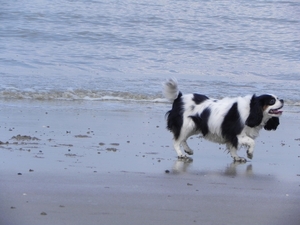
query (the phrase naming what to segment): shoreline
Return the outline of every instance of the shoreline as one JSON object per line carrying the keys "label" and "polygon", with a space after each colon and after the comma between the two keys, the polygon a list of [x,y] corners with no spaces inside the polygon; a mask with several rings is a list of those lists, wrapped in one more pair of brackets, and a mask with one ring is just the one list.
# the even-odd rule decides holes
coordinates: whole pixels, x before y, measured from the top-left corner
{"label": "shoreline", "polygon": [[[1,224],[11,225],[60,224],[80,224],[84,223],[95,224],[208,224],[298,224],[300,217],[298,211],[300,204],[299,147],[300,143],[299,134],[300,127],[299,118],[292,113],[283,114],[279,128],[274,132],[261,131],[256,143],[253,160],[244,164],[234,163],[228,154],[224,153],[225,147],[194,137],[189,141],[196,152],[192,161],[177,160],[172,145],[172,135],[165,129],[164,106],[158,107],[143,105],[135,111],[135,104],[128,104],[122,109],[113,106],[108,110],[100,108],[86,109],[48,107],[46,103],[44,107],[13,107],[5,106],[1,108],[1,122],[0,169],[1,177],[0,188],[1,192],[0,217]],[[241,149],[238,155],[245,156],[245,150]]]}

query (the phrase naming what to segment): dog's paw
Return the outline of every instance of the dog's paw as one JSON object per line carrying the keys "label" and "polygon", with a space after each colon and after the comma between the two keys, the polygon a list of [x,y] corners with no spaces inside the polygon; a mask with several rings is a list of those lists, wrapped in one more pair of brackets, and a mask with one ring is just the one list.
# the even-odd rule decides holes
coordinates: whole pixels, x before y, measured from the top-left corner
{"label": "dog's paw", "polygon": [[189,163],[193,162],[193,159],[190,157],[186,156],[181,158],[178,157],[178,162]]}
{"label": "dog's paw", "polygon": [[184,150],[186,154],[187,153],[189,155],[193,155],[194,154],[193,150],[189,149],[190,150]]}
{"label": "dog's paw", "polygon": [[242,163],[246,163],[247,161],[247,159],[242,157],[234,157],[234,162]]}
{"label": "dog's paw", "polygon": [[191,159],[191,158],[186,155],[182,155],[178,156],[178,159],[181,160],[187,160],[188,158],[188,160]]}
{"label": "dog's paw", "polygon": [[252,159],[253,157],[253,152],[251,152],[247,151],[247,158]]}
{"label": "dog's paw", "polygon": [[178,159],[183,159],[188,157],[185,155],[178,155]]}

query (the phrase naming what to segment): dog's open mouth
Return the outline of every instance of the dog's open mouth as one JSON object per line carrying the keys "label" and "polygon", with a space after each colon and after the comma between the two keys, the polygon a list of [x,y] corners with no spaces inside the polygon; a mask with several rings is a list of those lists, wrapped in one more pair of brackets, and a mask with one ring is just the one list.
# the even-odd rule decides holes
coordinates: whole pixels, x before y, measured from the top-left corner
{"label": "dog's open mouth", "polygon": [[281,107],[277,109],[273,109],[269,110],[269,114],[274,114],[279,115],[283,113],[283,111],[279,110],[284,106],[281,106]]}

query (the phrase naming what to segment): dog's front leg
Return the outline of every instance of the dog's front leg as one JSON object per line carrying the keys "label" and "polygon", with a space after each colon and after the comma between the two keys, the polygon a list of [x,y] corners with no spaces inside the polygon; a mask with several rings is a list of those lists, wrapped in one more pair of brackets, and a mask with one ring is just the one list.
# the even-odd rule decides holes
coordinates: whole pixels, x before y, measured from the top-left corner
{"label": "dog's front leg", "polygon": [[244,163],[248,161],[244,158],[237,155],[237,149],[235,147],[231,146],[227,146],[229,150],[231,157],[233,158],[234,162],[239,162]]}
{"label": "dog's front leg", "polygon": [[240,145],[244,145],[248,147],[247,152],[247,156],[250,160],[251,159],[253,158],[253,154],[255,145],[255,141],[251,138],[247,136],[242,136],[238,137],[238,140]]}

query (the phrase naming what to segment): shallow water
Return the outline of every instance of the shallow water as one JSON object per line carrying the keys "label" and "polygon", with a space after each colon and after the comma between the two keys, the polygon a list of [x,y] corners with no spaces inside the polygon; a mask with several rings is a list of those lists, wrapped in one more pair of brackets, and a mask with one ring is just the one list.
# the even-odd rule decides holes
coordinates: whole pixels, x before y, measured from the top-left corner
{"label": "shallow water", "polygon": [[15,2],[4,2],[0,9],[0,74],[1,78],[0,89],[0,99],[71,100],[157,101],[162,102],[161,84],[167,77],[177,77],[182,92],[198,92],[216,97],[242,95],[252,93],[273,93],[278,95],[291,105],[299,105],[300,65],[299,41],[300,31],[300,3],[296,1],[225,1],[163,1],[157,2],[149,1],[137,2],[133,0],[121,1],[63,1],[57,0],[50,3],[44,0],[28,2],[22,0]]}

